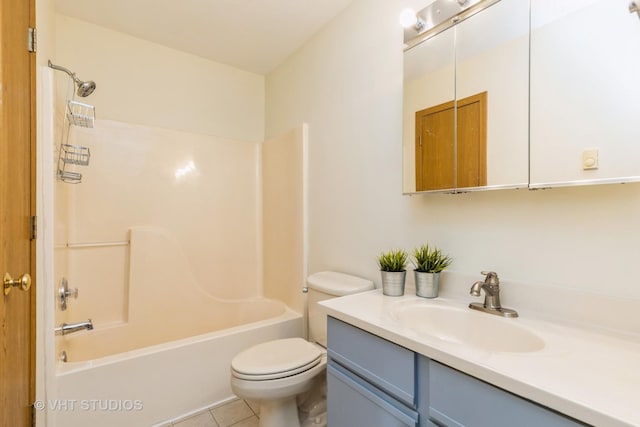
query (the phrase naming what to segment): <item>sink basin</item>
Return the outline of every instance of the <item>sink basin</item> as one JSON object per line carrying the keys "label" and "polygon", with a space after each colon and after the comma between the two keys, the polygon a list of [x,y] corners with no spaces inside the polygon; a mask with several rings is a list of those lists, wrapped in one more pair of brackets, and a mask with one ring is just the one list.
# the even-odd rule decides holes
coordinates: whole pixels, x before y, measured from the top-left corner
{"label": "sink basin", "polygon": [[535,352],[544,348],[544,341],[535,334],[515,324],[516,319],[507,319],[480,312],[429,303],[416,302],[412,304],[401,306],[394,310],[393,316],[399,325],[421,336],[434,337],[443,341],[477,348],[491,352]]}

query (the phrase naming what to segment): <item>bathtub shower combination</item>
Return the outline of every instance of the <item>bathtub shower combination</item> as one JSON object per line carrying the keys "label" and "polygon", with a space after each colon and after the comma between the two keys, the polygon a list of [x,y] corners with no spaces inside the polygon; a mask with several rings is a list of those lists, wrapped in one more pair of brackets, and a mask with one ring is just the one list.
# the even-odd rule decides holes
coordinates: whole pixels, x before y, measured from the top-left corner
{"label": "bathtub shower combination", "polygon": [[[302,329],[301,315],[289,309],[283,303],[265,298],[221,299],[207,294],[189,272],[189,260],[177,241],[167,230],[157,227],[143,226],[129,228],[127,306],[126,320],[102,323],[94,317],[95,329],[57,337],[56,352],[66,354],[66,362],[59,362],[57,370],[57,400],[103,404],[103,410],[90,410],[56,411],[56,425],[68,427],[79,426],[150,425],[198,410],[232,397],[229,381],[229,369],[232,358],[245,348],[268,340],[300,336]],[[71,313],[82,305],[82,287],[78,299],[68,301],[69,309],[62,313]],[[120,410],[108,410],[108,403],[127,408]],[[73,253],[67,257],[74,261]]]}
{"label": "bathtub shower combination", "polygon": [[[260,234],[256,166],[259,153],[257,144],[97,119],[88,127],[69,124],[59,132],[66,136],[55,139],[68,146],[83,147],[91,157],[91,164],[64,164],[65,179],[59,175],[54,187],[55,231],[54,271],[56,296],[64,281],[71,297],[77,287],[77,298],[67,298],[65,310],[59,302],[55,309],[57,365],[48,398],[66,403],[64,408],[53,408],[52,418],[56,426],[155,425],[232,398],[229,380],[231,359],[242,350],[265,341],[302,335],[302,317],[281,302],[261,297]],[[94,329],[76,331],[89,323]]]}

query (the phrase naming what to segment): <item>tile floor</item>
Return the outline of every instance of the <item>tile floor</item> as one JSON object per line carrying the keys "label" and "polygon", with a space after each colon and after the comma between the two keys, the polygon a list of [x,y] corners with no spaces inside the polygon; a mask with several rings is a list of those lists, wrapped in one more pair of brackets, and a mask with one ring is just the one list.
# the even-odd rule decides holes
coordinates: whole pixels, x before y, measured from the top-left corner
{"label": "tile floor", "polygon": [[259,407],[251,402],[239,399],[236,399],[187,418],[173,423],[171,426],[178,427],[258,427]]}

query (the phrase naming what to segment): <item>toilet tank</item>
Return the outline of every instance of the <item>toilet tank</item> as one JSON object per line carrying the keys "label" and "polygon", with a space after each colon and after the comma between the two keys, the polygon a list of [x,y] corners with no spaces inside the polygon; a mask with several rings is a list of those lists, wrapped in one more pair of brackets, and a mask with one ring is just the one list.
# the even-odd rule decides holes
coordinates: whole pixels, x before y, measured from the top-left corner
{"label": "toilet tank", "polygon": [[374,289],[374,285],[372,281],[346,274],[329,271],[325,271],[312,274],[307,278],[308,296],[308,323],[309,341],[318,343],[325,347],[327,344],[327,328],[326,312],[319,306],[318,302],[331,298],[362,292]]}

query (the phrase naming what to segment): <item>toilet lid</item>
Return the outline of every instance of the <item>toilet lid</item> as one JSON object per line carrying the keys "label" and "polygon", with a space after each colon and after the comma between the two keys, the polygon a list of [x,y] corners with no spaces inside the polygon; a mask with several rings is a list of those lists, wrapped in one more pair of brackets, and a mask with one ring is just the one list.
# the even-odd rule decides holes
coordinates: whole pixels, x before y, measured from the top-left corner
{"label": "toilet lid", "polygon": [[307,370],[320,363],[322,356],[322,351],[316,346],[301,338],[291,338],[271,341],[256,345],[240,353],[232,360],[231,367],[235,376],[240,378],[261,380],[279,378],[296,374]]}

